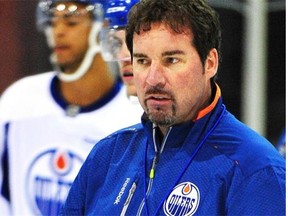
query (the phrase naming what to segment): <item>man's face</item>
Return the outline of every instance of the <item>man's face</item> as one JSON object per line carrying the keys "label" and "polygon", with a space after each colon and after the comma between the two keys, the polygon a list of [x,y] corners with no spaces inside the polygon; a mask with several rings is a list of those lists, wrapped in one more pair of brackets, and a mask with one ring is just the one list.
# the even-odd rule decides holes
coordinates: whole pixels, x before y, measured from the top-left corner
{"label": "man's face", "polygon": [[210,78],[214,76],[217,70],[218,55],[215,49],[210,53],[204,66],[201,62],[198,52],[192,44],[193,34],[188,30],[181,34],[175,33],[162,23],[153,23],[150,31],[141,31],[139,35],[135,33],[133,40],[133,66],[134,80],[137,90],[137,94],[141,104],[150,119],[157,125],[166,127],[175,124],[194,119],[199,111],[209,104],[211,95]]}
{"label": "man's face", "polygon": [[121,45],[121,47],[119,47],[119,51],[117,52],[117,56],[120,69],[121,77],[124,83],[127,87],[128,93],[128,95],[135,95],[136,97],[136,89],[134,85],[133,76],[132,66],[130,53],[126,45],[125,40],[125,30],[118,30],[115,32],[115,36],[119,41]]}
{"label": "man's face", "polygon": [[[66,3],[61,3],[56,6],[66,8],[66,10],[55,10],[54,15],[51,21],[52,33],[54,44],[52,48],[53,55],[56,56],[56,63],[66,71],[74,71],[81,63],[88,48],[88,36],[91,28],[92,22],[91,15],[84,10],[84,5],[68,2],[64,2]],[[68,15],[67,9],[72,7],[77,6],[77,10],[82,12],[77,15],[72,13]]]}

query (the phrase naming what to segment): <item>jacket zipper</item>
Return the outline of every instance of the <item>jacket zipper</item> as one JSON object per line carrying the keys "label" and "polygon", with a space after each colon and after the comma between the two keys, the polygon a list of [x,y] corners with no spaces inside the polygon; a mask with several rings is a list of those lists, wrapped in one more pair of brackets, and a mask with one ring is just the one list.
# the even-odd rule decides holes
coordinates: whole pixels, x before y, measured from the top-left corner
{"label": "jacket zipper", "polygon": [[[153,159],[152,166],[150,170],[149,177],[149,181],[146,193],[144,198],[143,198],[141,203],[139,207],[137,212],[137,216],[140,216],[142,212],[143,208],[145,204],[145,200],[147,199],[150,194],[152,188],[153,182],[155,175],[155,171],[157,163],[158,163],[160,154],[162,153],[168,137],[170,132],[172,128],[171,126],[165,136],[163,141],[161,145],[160,152],[158,149],[156,143],[156,131],[154,126],[153,131],[153,141],[154,145],[155,155]],[[144,180],[145,182],[145,179]]]}

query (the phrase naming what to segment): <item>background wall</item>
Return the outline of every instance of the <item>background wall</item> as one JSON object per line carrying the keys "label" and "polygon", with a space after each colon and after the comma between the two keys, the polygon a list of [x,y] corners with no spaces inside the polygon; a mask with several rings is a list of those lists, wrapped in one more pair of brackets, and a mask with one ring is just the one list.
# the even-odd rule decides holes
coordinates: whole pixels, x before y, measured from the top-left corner
{"label": "background wall", "polygon": [[[37,0],[0,0],[0,94],[12,83],[18,79],[28,75],[40,73],[51,70],[51,66],[49,62],[49,53],[44,36],[36,30],[35,23],[35,11]],[[265,136],[273,143],[275,144],[285,126],[286,115],[285,110],[285,72],[286,66],[285,61],[286,57],[285,27],[286,23],[285,18],[286,14],[285,5],[285,0],[271,0],[268,12],[268,17],[267,72],[267,94],[268,98],[267,107],[267,119]],[[241,94],[243,86],[243,59],[245,36],[244,31],[245,27],[244,14],[235,9],[235,5],[245,4],[246,1],[229,0],[217,0],[213,2],[223,3],[221,4],[215,4],[211,3],[219,13],[221,18],[223,33],[223,62],[219,69],[218,83],[220,84],[225,104],[230,111],[238,118],[242,119],[241,100]]]}

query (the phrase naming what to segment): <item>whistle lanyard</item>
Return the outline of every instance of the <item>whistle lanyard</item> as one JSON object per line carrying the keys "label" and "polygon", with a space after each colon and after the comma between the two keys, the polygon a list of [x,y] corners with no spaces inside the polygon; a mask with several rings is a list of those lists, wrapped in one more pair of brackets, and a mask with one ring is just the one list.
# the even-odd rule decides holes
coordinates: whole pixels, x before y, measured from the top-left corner
{"label": "whistle lanyard", "polygon": [[[179,174],[174,183],[162,200],[153,215],[156,215],[165,201],[165,200],[169,195],[173,189],[177,184],[187,169],[190,165],[200,149],[217,126],[223,117],[226,110],[226,108],[224,104],[222,104],[222,111],[220,115],[217,120],[211,128],[201,140],[200,140],[192,154],[190,158]],[[147,140],[145,151],[145,156],[144,160],[145,162],[144,169],[145,167],[144,176],[144,204],[146,211],[146,215],[149,215],[147,204],[147,200],[149,192],[146,191],[146,162],[148,146],[148,142]],[[159,158],[159,153],[156,152],[156,155],[153,160],[153,164],[151,169],[150,172],[149,181],[153,181],[155,174],[155,164]]]}

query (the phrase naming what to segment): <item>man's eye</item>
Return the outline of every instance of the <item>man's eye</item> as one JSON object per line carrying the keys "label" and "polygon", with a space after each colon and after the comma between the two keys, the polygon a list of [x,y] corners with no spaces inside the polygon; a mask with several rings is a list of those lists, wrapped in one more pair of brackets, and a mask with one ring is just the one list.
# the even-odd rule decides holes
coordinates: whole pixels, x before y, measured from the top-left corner
{"label": "man's eye", "polygon": [[137,63],[143,65],[148,64],[148,60],[146,59],[137,59]]}
{"label": "man's eye", "polygon": [[75,26],[77,25],[82,21],[78,18],[80,17],[68,16],[64,19],[66,24],[66,25],[71,26]]}
{"label": "man's eye", "polygon": [[180,61],[179,60],[179,59],[172,57],[167,58],[165,59],[165,63],[170,64],[174,64]]}
{"label": "man's eye", "polygon": [[75,26],[80,22],[72,21],[68,21],[66,22],[67,26]]}

